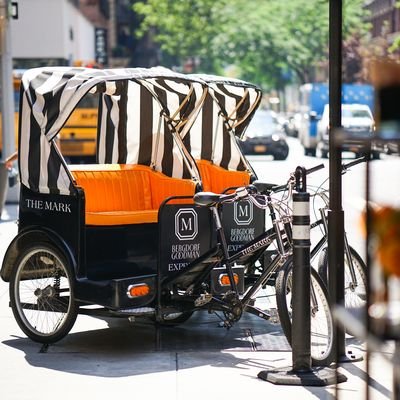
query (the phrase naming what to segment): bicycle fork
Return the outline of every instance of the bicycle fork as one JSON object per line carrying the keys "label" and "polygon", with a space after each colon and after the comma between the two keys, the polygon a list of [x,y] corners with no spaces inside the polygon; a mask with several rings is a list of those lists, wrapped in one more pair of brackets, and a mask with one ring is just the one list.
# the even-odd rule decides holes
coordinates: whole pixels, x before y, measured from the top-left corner
{"label": "bicycle fork", "polygon": [[235,294],[239,295],[236,283],[234,277],[234,275],[231,264],[229,261],[229,255],[228,248],[220,217],[218,209],[216,205],[211,207],[211,208],[217,232],[218,240],[221,245],[223,253],[223,264],[225,265],[230,283],[232,289]]}
{"label": "bicycle fork", "polygon": [[[352,260],[350,248],[347,237],[346,232],[344,232],[344,247],[345,255],[349,268],[351,278],[351,282],[349,282],[349,289],[354,292],[358,285],[357,278],[354,269],[353,258]],[[328,242],[328,222],[326,214],[326,208],[320,208],[319,210],[324,231],[325,234],[324,234],[326,242]]]}

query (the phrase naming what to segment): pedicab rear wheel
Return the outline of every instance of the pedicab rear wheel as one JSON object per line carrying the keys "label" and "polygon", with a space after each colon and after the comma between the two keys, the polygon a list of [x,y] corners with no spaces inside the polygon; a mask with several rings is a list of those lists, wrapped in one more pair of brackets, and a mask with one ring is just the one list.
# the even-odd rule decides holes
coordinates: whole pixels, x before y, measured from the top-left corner
{"label": "pedicab rear wheel", "polygon": [[78,306],[74,300],[73,289],[73,282],[71,269],[62,252],[52,245],[42,243],[30,246],[23,249],[10,276],[10,303],[15,318],[19,326],[28,337],[37,342],[44,343],[53,343],[60,340],[70,331],[76,320],[78,312]]}

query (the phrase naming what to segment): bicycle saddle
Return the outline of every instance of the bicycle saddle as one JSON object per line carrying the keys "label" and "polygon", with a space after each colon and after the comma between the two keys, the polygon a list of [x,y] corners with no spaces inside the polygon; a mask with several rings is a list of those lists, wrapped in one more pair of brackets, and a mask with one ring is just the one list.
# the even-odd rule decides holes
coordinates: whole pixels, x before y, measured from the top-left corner
{"label": "bicycle saddle", "polygon": [[225,195],[218,194],[211,192],[200,192],[195,194],[193,198],[195,203],[196,204],[202,206],[211,206],[219,202]]}
{"label": "bicycle saddle", "polygon": [[274,183],[270,183],[262,182],[257,180],[252,183],[252,185],[254,185],[256,187],[259,193],[268,193],[278,186],[278,185]]}

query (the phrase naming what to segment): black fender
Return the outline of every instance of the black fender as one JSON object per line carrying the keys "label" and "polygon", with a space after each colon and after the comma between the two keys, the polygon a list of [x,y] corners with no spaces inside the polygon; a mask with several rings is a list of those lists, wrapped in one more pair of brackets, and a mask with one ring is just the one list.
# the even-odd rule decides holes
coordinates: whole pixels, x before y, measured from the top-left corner
{"label": "black fender", "polygon": [[74,272],[77,272],[77,263],[75,258],[71,249],[61,236],[54,231],[53,230],[37,226],[34,226],[20,231],[11,242],[8,247],[5,254],[0,272],[0,276],[5,282],[9,282],[11,273],[17,259],[23,250],[29,245],[36,242],[47,243],[54,246],[63,253]]}

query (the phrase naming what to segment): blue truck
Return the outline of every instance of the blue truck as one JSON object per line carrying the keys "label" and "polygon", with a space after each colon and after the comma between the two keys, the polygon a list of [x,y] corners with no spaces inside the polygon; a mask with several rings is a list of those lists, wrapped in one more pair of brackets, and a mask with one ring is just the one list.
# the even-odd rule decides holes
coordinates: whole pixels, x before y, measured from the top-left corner
{"label": "blue truck", "polygon": [[[298,136],[301,144],[304,148],[305,155],[315,156],[318,142],[317,131],[317,125],[321,117],[325,104],[329,104],[329,88],[327,83],[307,83],[300,87],[300,110],[301,117]],[[342,84],[342,104],[363,104],[368,105],[373,113],[374,97],[373,86],[368,84]]]}

